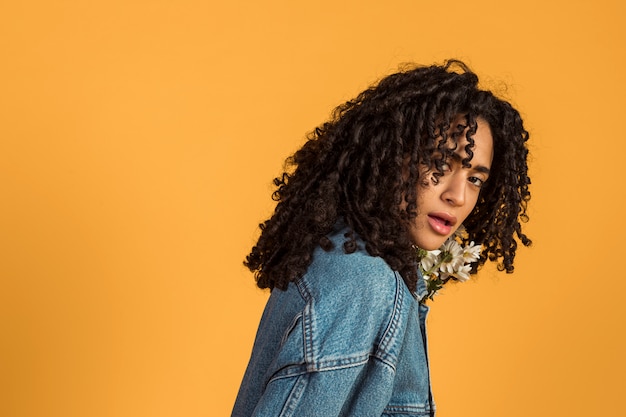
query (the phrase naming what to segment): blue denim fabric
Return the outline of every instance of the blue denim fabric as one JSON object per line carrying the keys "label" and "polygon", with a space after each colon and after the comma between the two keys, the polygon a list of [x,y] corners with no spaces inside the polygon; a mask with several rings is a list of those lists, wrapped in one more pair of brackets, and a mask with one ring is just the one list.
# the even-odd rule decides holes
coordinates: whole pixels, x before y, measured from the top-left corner
{"label": "blue denim fabric", "polygon": [[361,241],[359,251],[352,254],[343,253],[344,230],[330,236],[336,248],[328,253],[319,248],[314,252],[314,259],[304,276],[285,291],[273,290],[263,313],[250,360],[232,413],[232,417],[265,416],[377,416],[433,416],[434,408],[430,388],[424,321],[429,308],[417,301],[426,293],[421,279],[416,296],[409,291],[399,274],[395,272],[380,258],[368,255]]}

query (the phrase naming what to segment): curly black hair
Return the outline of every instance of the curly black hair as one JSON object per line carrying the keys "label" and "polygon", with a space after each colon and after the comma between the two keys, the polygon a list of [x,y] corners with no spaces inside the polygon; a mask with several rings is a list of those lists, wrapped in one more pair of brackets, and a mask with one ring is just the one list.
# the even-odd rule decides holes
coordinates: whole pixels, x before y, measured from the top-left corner
{"label": "curly black hair", "polygon": [[[353,253],[357,248],[355,232],[364,242],[369,255],[382,257],[390,267],[400,273],[410,290],[415,290],[417,281],[416,256],[408,231],[408,224],[416,215],[416,185],[427,169],[443,176],[443,167],[453,151],[447,145],[449,137],[455,142],[465,128],[467,141],[465,167],[471,158],[477,118],[483,118],[489,125],[492,133],[494,154],[490,176],[481,191],[475,207],[464,223],[469,239],[483,245],[482,254],[473,271],[489,260],[498,262],[498,269],[512,272],[518,240],[528,247],[532,241],[522,232],[521,223],[527,221],[527,204],[530,198],[526,143],[529,137],[519,113],[509,103],[478,87],[478,78],[462,61],[450,60],[441,65],[413,67],[388,76],[356,97],[335,109],[330,120],[307,135],[307,142],[286,161],[284,174],[273,181],[277,188],[271,197],[278,203],[271,218],[260,225],[261,235],[243,264],[253,271],[259,288],[282,289],[303,275],[311,262],[313,250],[319,245],[327,251],[333,247],[327,236],[339,220],[343,220],[350,230],[343,245],[345,253]],[[469,128],[450,127],[458,116],[464,116]]]}

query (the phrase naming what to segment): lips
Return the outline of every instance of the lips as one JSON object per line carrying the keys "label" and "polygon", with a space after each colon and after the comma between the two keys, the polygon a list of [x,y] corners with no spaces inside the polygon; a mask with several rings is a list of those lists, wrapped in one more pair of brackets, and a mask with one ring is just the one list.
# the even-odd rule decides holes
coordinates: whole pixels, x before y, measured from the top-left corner
{"label": "lips", "polygon": [[448,235],[457,222],[457,218],[456,217],[444,212],[434,212],[428,214],[428,221],[432,229],[437,233],[441,235]]}

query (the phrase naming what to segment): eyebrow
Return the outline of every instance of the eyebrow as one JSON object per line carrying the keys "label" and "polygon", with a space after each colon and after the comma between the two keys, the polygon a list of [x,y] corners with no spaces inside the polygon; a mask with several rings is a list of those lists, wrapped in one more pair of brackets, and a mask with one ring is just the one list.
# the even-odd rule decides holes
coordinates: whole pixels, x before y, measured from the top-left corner
{"label": "eyebrow", "polygon": [[[472,169],[477,172],[483,173],[487,175],[491,174],[490,173],[490,168],[487,167],[482,165],[471,165],[471,161],[470,160],[471,169]],[[458,153],[456,152],[451,155],[451,158],[456,162],[461,163],[464,158]]]}
{"label": "eyebrow", "polygon": [[489,175],[490,173],[490,169],[486,167],[481,165],[476,165],[478,166],[472,166],[472,167],[475,171]]}

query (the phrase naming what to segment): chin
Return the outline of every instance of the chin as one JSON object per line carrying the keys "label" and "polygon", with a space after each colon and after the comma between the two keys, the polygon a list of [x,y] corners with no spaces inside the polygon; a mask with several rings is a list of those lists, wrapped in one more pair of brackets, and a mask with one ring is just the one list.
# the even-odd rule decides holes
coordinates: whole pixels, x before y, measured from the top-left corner
{"label": "chin", "polygon": [[440,239],[427,239],[429,240],[423,239],[413,239],[415,245],[420,248],[429,251],[436,250],[440,248],[446,240],[448,238],[444,238]]}
{"label": "chin", "polygon": [[430,251],[439,249],[443,243],[443,241],[441,244],[431,245],[416,245],[419,247],[425,250]]}

